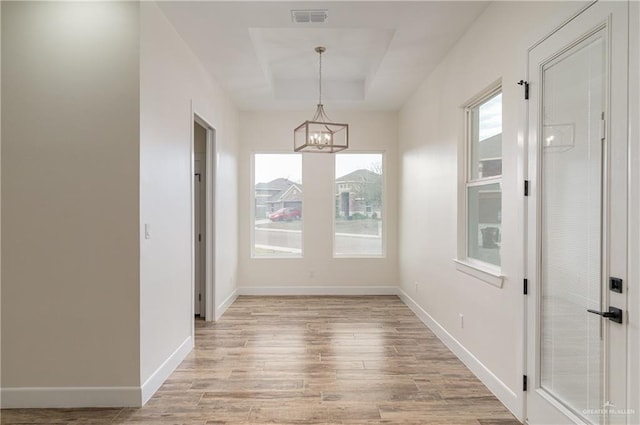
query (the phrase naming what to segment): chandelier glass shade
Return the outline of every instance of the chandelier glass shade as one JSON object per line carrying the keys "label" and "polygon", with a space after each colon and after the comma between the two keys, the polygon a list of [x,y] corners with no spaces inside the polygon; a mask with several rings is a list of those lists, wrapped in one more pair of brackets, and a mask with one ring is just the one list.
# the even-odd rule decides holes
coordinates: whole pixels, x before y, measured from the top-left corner
{"label": "chandelier glass shade", "polygon": [[312,119],[304,122],[294,129],[294,151],[299,152],[326,153],[333,153],[341,151],[348,148],[348,124],[331,122],[324,111],[324,107],[322,103],[322,54],[327,50],[323,47],[316,47],[315,50],[319,55],[319,99],[315,113]]}

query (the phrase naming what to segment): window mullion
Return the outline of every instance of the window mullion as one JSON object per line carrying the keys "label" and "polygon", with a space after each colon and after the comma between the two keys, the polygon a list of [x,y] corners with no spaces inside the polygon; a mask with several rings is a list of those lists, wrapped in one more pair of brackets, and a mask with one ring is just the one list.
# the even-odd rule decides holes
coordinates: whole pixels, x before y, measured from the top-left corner
{"label": "window mullion", "polygon": [[492,177],[483,179],[473,180],[466,183],[467,188],[468,187],[473,187],[487,185],[497,183],[501,183],[502,179],[502,176],[498,176],[496,177]]}

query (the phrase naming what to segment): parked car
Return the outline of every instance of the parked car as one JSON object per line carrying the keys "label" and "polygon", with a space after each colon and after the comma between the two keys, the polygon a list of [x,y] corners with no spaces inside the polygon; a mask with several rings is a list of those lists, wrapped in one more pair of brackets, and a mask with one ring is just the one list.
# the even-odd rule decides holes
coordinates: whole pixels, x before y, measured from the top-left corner
{"label": "parked car", "polygon": [[271,221],[290,221],[296,219],[301,219],[301,213],[300,209],[296,208],[282,208],[268,215]]}

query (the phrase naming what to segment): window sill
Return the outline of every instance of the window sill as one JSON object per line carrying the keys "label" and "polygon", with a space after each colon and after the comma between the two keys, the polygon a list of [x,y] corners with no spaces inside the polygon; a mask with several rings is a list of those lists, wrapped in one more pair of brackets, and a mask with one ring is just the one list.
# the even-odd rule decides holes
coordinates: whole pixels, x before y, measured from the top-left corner
{"label": "window sill", "polygon": [[305,257],[301,256],[288,256],[266,255],[262,255],[260,256],[250,256],[251,261],[252,260],[293,260],[302,259]]}
{"label": "window sill", "polygon": [[498,288],[502,288],[504,278],[499,267],[484,263],[478,262],[468,259],[461,260],[457,259],[453,259],[457,270],[474,277]]}
{"label": "window sill", "polygon": [[386,259],[386,255],[369,255],[361,254],[363,255],[347,254],[342,255],[336,254],[334,254],[333,259]]}

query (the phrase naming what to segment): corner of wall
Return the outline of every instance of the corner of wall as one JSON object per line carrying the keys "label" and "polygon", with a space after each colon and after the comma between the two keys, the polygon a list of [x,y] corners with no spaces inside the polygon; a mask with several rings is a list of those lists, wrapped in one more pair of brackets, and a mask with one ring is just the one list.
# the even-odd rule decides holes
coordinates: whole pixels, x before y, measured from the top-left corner
{"label": "corner of wall", "polygon": [[194,346],[194,341],[190,335],[151,375],[141,386],[140,391],[141,406],[147,403],[164,382],[175,370],[191,351]]}
{"label": "corner of wall", "polygon": [[[193,228],[191,179],[185,179],[193,170],[192,152],[194,115],[198,116],[214,130],[215,140],[215,180],[214,211],[236,210],[237,200],[237,141],[238,125],[237,112],[224,91],[206,71],[198,58],[165,15],[160,5],[151,2],[141,4],[141,98],[140,105],[141,123],[140,160],[141,166],[140,223],[150,223],[154,236],[149,240],[141,239],[141,329],[140,333],[141,399],[144,404],[193,348]],[[213,240],[215,287],[207,306],[213,317],[219,316],[233,301],[237,268],[237,218],[232,214],[214,213]]]}
{"label": "corner of wall", "polygon": [[214,321],[219,320],[238,297],[240,294],[239,288],[237,286],[233,288],[233,292],[223,301],[216,307]]}

